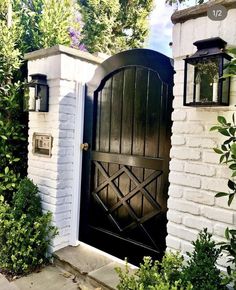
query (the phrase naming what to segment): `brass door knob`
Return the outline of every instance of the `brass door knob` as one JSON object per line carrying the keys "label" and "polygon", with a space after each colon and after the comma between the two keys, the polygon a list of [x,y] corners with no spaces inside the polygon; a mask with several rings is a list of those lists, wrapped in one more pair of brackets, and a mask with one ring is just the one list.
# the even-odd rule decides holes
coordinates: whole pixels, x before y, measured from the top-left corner
{"label": "brass door knob", "polygon": [[88,151],[89,147],[89,144],[87,143],[82,143],[80,146],[81,150]]}

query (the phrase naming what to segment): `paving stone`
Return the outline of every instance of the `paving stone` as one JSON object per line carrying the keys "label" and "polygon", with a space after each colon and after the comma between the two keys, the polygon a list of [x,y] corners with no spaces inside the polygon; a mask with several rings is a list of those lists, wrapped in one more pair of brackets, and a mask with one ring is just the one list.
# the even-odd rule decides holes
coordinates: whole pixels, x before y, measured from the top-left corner
{"label": "paving stone", "polygon": [[[105,286],[109,286],[110,289],[117,289],[116,286],[118,285],[119,281],[118,275],[115,270],[116,267],[120,267],[120,268],[124,269],[124,264],[121,264],[116,262],[112,262],[107,265],[97,270],[95,270],[89,273],[88,276],[93,279],[97,281],[100,284]],[[137,268],[133,266],[132,269],[130,266],[130,273],[133,273]]]}
{"label": "paving stone", "polygon": [[61,261],[68,263],[73,266],[74,269],[78,270],[81,274],[85,274],[95,270],[96,269],[100,268],[110,263],[111,259],[103,254],[96,251],[93,248],[86,245],[80,244],[79,246],[75,247],[66,247],[60,250],[55,252],[54,255]]}
{"label": "paving stone", "polygon": [[[33,273],[25,277],[23,277],[12,282],[17,288],[12,288],[12,290],[14,289],[25,290],[78,290],[78,284],[77,280],[74,284],[73,280],[74,276],[71,274],[57,267],[53,266],[46,266],[41,272],[37,273]],[[6,288],[6,290],[11,290],[11,288]],[[0,289],[3,290],[1,287],[0,285]]]}
{"label": "paving stone", "polygon": [[14,286],[13,282],[9,282],[1,273],[0,276],[0,290],[19,290],[19,289],[15,284]]}

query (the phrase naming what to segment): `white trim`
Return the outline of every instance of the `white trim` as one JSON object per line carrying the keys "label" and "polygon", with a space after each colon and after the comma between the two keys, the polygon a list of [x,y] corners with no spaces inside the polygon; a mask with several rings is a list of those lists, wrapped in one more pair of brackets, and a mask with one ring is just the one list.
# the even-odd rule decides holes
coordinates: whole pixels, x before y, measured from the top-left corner
{"label": "white trim", "polygon": [[71,223],[70,226],[70,237],[69,244],[76,247],[79,243],[78,239],[79,235],[80,212],[81,190],[82,166],[82,151],[80,148],[80,144],[83,143],[83,138],[84,116],[84,111],[85,89],[85,85],[81,83],[77,82],[75,83],[76,87],[75,89],[76,101],[75,127],[74,146],[74,157],[73,180],[72,203]]}

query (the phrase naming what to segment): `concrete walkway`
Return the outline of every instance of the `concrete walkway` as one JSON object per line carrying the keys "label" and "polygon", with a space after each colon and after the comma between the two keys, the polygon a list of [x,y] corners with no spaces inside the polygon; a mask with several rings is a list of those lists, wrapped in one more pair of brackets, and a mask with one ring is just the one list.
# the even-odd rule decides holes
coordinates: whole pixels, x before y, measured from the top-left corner
{"label": "concrete walkway", "polygon": [[0,290],[85,290],[96,289],[94,288],[87,288],[83,283],[83,281],[79,281],[75,276],[64,270],[58,267],[54,266],[46,266],[42,271],[38,273],[34,273],[16,280],[9,282],[4,276],[0,274]]}
{"label": "concrete walkway", "polygon": [[[115,270],[115,267],[124,267],[124,262],[112,256],[94,248],[83,243],[80,243],[80,245],[76,247],[67,247],[54,253],[55,261],[54,265],[48,266],[37,273],[33,273],[29,275],[10,282],[2,275],[0,273],[0,290],[115,290],[117,285],[119,282],[118,276]],[[130,271],[134,272],[137,268],[131,265],[130,266]]]}
{"label": "concrete walkway", "polygon": [[0,276],[0,289],[3,290],[19,290],[19,288],[18,288],[13,284],[8,281],[1,273]]}

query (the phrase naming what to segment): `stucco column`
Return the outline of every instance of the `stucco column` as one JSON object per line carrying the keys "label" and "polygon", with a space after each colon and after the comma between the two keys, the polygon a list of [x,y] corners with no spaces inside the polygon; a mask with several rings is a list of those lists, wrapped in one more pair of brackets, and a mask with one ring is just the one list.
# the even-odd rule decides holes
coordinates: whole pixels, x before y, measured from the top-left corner
{"label": "stucco column", "polygon": [[[55,47],[40,50],[27,54],[25,58],[28,60],[28,74],[46,74],[49,87],[49,112],[42,113],[38,112],[30,112],[29,115],[28,177],[33,180],[39,189],[42,201],[44,211],[50,210],[53,214],[53,223],[59,228],[59,234],[55,239],[53,243],[53,249],[54,251],[68,245],[76,245],[78,241],[80,197],[80,187],[82,156],[80,148],[83,138],[84,98],[84,93],[85,83],[91,79],[97,66],[103,60],[88,53],[63,46],[55,46]],[[32,146],[34,133],[38,133],[51,135],[53,137],[51,158],[43,155],[34,154]]]}

